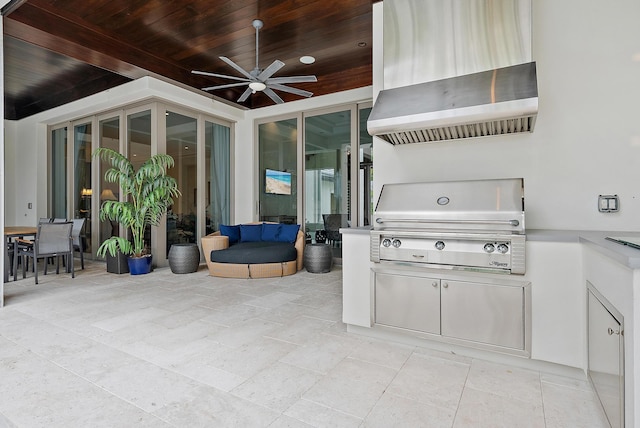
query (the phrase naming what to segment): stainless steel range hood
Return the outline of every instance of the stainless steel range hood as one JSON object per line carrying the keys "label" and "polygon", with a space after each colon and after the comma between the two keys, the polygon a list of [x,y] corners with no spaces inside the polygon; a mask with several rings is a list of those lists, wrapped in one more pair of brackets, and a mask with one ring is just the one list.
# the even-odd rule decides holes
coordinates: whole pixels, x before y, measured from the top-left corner
{"label": "stainless steel range hood", "polygon": [[538,96],[535,61],[507,67],[381,91],[374,105],[367,124],[368,132],[394,145],[421,142],[430,142],[493,135],[533,132],[538,110]]}
{"label": "stainless steel range hood", "polygon": [[493,135],[533,132],[538,110],[538,96],[535,63],[532,56],[532,17],[531,0],[450,0],[384,0],[383,5],[383,49],[381,73],[374,77],[382,84],[368,121],[368,132],[394,145],[451,140]]}

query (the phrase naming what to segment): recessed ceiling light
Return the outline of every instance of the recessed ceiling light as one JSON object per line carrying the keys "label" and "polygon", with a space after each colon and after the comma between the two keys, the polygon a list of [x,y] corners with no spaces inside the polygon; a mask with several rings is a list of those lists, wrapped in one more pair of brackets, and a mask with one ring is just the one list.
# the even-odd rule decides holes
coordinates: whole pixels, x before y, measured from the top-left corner
{"label": "recessed ceiling light", "polygon": [[315,58],[312,56],[305,55],[305,56],[300,57],[300,62],[304,64],[311,64],[315,62]]}
{"label": "recessed ceiling light", "polygon": [[367,43],[365,42],[360,42],[356,45],[359,47],[366,47],[367,45]]}

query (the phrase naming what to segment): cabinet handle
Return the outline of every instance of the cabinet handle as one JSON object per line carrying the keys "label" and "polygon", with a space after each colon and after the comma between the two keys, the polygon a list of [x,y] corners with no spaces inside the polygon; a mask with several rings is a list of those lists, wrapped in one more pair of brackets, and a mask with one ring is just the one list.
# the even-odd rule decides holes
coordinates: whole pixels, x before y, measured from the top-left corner
{"label": "cabinet handle", "polygon": [[437,287],[438,285],[438,284],[435,280],[432,284],[433,287]]}
{"label": "cabinet handle", "polygon": [[620,335],[620,330],[613,330],[612,328],[608,328],[607,332],[608,332],[609,335]]}
{"label": "cabinet handle", "polygon": [[448,283],[445,282],[443,285],[443,288],[448,288]]}

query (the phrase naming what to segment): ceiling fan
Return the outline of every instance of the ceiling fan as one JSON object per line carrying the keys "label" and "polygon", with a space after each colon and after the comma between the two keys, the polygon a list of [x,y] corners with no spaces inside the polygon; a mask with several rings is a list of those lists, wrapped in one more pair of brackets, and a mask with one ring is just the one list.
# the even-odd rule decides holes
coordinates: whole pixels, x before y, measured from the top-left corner
{"label": "ceiling fan", "polygon": [[254,69],[248,72],[227,57],[223,56],[218,57],[245,77],[239,77],[207,72],[194,70],[191,73],[202,75],[235,80],[241,82],[201,88],[206,91],[249,85],[237,102],[243,102],[251,95],[259,91],[263,92],[277,104],[285,103],[281,97],[276,94],[273,89],[305,97],[310,97],[314,94],[311,92],[291,87],[284,85],[291,83],[318,82],[315,75],[301,76],[277,77],[271,77],[285,65],[283,61],[277,60],[273,61],[266,69],[260,69],[258,60],[259,58],[259,31],[263,26],[263,22],[258,19],[252,21],[252,25],[256,31],[256,65]]}

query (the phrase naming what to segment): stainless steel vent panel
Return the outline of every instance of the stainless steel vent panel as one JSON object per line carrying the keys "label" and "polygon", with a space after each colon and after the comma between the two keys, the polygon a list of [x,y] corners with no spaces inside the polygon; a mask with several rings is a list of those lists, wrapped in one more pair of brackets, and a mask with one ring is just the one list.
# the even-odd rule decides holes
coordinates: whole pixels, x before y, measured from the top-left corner
{"label": "stainless steel vent panel", "polygon": [[536,116],[529,116],[521,118],[496,121],[485,123],[476,123],[450,126],[446,127],[413,130],[404,132],[379,133],[376,136],[394,145],[400,145],[413,143],[445,141],[450,140],[507,134],[511,134],[529,132],[533,132]]}

